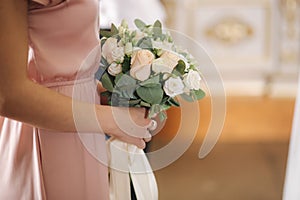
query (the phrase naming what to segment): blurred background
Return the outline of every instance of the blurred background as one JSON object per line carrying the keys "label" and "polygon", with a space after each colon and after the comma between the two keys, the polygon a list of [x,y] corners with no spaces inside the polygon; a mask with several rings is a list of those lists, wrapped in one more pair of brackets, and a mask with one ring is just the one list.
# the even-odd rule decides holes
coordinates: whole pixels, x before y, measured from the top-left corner
{"label": "blurred background", "polygon": [[[207,51],[218,68],[223,79],[227,101],[227,112],[224,127],[219,141],[211,153],[203,159],[198,159],[198,153],[211,119],[211,100],[209,96],[199,102],[201,116],[195,140],[181,158],[167,167],[155,172],[159,187],[160,199],[165,200],[181,199],[196,200],[281,200],[282,196],[289,141],[292,124],[300,61],[299,39],[300,33],[299,0],[161,0],[102,0],[101,11],[101,28],[109,28],[111,22],[119,24],[122,18],[132,21],[136,18],[140,18],[149,23],[153,23],[157,18],[163,21],[165,27],[181,32],[191,37],[202,45]],[[150,151],[154,151],[171,142],[179,127],[181,114],[180,109],[170,109],[168,113],[168,119],[162,131],[154,137],[150,145]]]}

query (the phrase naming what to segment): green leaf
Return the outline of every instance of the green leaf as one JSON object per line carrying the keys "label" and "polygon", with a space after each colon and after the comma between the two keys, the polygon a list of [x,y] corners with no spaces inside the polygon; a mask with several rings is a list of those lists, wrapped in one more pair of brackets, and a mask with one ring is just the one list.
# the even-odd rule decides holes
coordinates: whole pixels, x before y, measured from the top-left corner
{"label": "green leaf", "polygon": [[139,40],[137,44],[137,46],[141,48],[142,49],[149,49],[147,50],[152,49],[152,43],[151,38],[143,38]]}
{"label": "green leaf", "polygon": [[153,28],[154,36],[157,37],[161,38],[162,34],[162,25],[160,21],[158,19],[154,24]]}
{"label": "green leaf", "polygon": [[159,118],[161,122],[167,119],[167,114],[164,112],[160,112],[159,114]]}
{"label": "green leaf", "polygon": [[196,100],[190,95],[186,95],[188,94],[184,93],[180,95],[184,100],[189,102],[193,102]]}
{"label": "green leaf", "polygon": [[136,80],[134,79],[130,76],[126,74],[124,74],[120,76],[116,76],[117,82],[115,82],[116,86],[116,91],[121,97],[128,98],[135,98],[135,97],[134,93],[138,85],[137,84]]}
{"label": "green leaf", "polygon": [[106,69],[109,65],[109,64],[106,59],[102,56],[100,62],[100,66],[105,68]]}
{"label": "green leaf", "polygon": [[161,30],[162,26],[162,25],[160,21],[158,20],[156,20],[153,26],[157,28],[160,28]]}
{"label": "green leaf", "polygon": [[148,113],[149,118],[151,118],[155,116],[157,114],[161,112],[161,108],[159,104],[156,104],[152,105],[149,111],[149,115]]}
{"label": "green leaf", "polygon": [[186,67],[185,62],[183,60],[179,60],[177,65],[176,66],[174,70],[175,70],[181,74],[182,75],[183,75]]}
{"label": "green leaf", "polygon": [[164,93],[161,87],[160,86],[152,87],[145,87],[141,86],[136,89],[138,90],[136,90],[139,97],[146,102],[152,105],[156,104],[160,104],[162,100],[163,96],[163,92]]}
{"label": "green leaf", "polygon": [[136,85],[136,80],[130,76],[126,74],[121,75],[123,76],[118,77],[118,81],[116,82],[116,86],[119,87],[121,87],[129,85]]}
{"label": "green leaf", "polygon": [[119,31],[118,33],[118,28],[113,24],[111,25],[111,29],[110,31],[106,30],[101,30],[100,28],[99,35],[100,33],[100,38],[102,37],[109,38],[113,36],[118,35]]}
{"label": "green leaf", "polygon": [[122,72],[118,74],[117,74],[114,81],[115,83],[116,85],[117,83],[121,78],[124,74]]}
{"label": "green leaf", "polygon": [[133,107],[140,104],[141,100],[139,99],[135,100],[129,100],[129,106],[132,107]]}
{"label": "green leaf", "polygon": [[122,71],[124,74],[128,72],[130,69],[131,57],[130,57],[126,55],[125,54],[124,60],[122,64]]}
{"label": "green leaf", "polygon": [[113,92],[114,87],[113,84],[113,83],[108,74],[109,73],[104,73],[102,76],[101,80],[103,87],[109,91],[109,92]]}
{"label": "green leaf", "polygon": [[103,47],[104,43],[108,40],[106,38],[102,38],[101,41],[101,47]]}
{"label": "green leaf", "polygon": [[100,30],[99,35],[100,33],[100,38],[104,37],[107,38],[112,37],[112,35],[111,31],[104,30]]}
{"label": "green leaf", "polygon": [[154,87],[161,86],[160,81],[160,76],[158,75],[156,76],[155,76],[147,80],[140,83],[139,85],[145,87]]}
{"label": "green leaf", "polygon": [[113,24],[111,26],[111,32],[112,36],[117,35],[119,32],[117,27]]}
{"label": "green leaf", "polygon": [[150,104],[143,101],[141,101],[140,104],[142,107],[146,107],[150,108],[152,106]]}
{"label": "green leaf", "polygon": [[201,99],[205,97],[205,92],[203,90],[199,89],[200,90],[194,90],[194,93],[197,100]]}
{"label": "green leaf", "polygon": [[163,104],[162,103],[161,108],[162,111],[167,110],[172,107],[170,106],[172,105],[167,104]]}
{"label": "green leaf", "polygon": [[143,21],[139,19],[135,19],[134,22],[137,28],[141,30],[142,32],[146,26],[146,25]]}

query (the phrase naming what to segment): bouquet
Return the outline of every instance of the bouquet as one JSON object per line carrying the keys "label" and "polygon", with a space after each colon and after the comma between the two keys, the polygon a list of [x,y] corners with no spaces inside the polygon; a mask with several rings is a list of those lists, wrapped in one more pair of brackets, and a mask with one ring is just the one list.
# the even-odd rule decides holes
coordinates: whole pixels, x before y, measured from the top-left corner
{"label": "bouquet", "polygon": [[170,33],[163,31],[160,21],[156,21],[153,25],[147,25],[142,21],[136,18],[135,23],[137,30],[132,30],[128,28],[127,22],[123,20],[119,28],[112,24],[111,31],[101,31],[102,38],[101,41],[102,55],[100,67],[104,72],[100,79],[103,86],[107,91],[101,93],[101,98],[106,98],[109,105],[116,106],[143,107],[148,109],[150,118],[158,114],[162,121],[167,117],[164,111],[173,106],[180,107],[177,97],[179,96],[188,101],[195,101],[204,98],[205,94],[201,88],[201,74],[196,61],[188,51],[182,49],[174,43]]}
{"label": "bouquet", "polygon": [[[106,103],[111,106],[134,107],[145,107],[148,111],[148,117],[153,118],[157,113],[161,121],[167,117],[164,111],[173,106],[180,106],[178,99],[179,96],[188,101],[196,101],[206,96],[201,87],[201,74],[197,63],[191,54],[187,51],[182,49],[174,43],[170,33],[163,31],[161,23],[157,21],[152,25],[147,25],[139,19],[135,20],[136,30],[129,29],[125,20],[118,28],[113,24],[110,31],[101,31],[100,33],[103,37],[101,40],[101,62],[99,71],[103,72],[100,78],[102,85],[107,91],[101,93],[101,101],[106,98]],[[124,198],[124,190],[128,199],[130,199],[130,186],[129,177],[131,179],[138,199],[158,199],[158,191],[156,181],[150,165],[143,151],[132,145],[116,140],[108,140],[108,152],[110,155],[110,185],[111,191],[110,198],[115,199]],[[129,169],[123,170],[129,173],[119,173],[114,166],[119,165]],[[141,171],[145,173],[136,175],[135,171]]]}

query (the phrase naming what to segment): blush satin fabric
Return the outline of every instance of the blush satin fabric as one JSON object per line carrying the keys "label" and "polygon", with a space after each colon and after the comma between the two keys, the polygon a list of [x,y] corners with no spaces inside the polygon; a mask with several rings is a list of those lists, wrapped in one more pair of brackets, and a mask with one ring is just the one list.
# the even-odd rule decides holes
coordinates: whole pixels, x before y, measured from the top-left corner
{"label": "blush satin fabric", "polygon": [[[96,159],[86,150],[77,133],[65,133],[39,129],[23,123],[0,116],[0,200],[96,200],[108,199],[108,182],[107,167]],[[30,57],[28,64],[28,76],[34,81],[67,96],[73,96],[73,88],[76,83],[76,99],[88,102],[99,101],[99,97],[95,94],[96,83],[93,77],[98,65],[100,53],[94,53],[89,58],[88,64],[82,65],[82,61],[89,55],[91,51],[97,52],[97,47],[99,43],[98,34],[98,0],[68,0],[61,2],[61,0],[34,0],[35,8],[28,11]],[[105,159],[106,154],[104,134],[90,133],[86,137],[96,138],[95,145]],[[79,79],[78,83],[73,81]]]}

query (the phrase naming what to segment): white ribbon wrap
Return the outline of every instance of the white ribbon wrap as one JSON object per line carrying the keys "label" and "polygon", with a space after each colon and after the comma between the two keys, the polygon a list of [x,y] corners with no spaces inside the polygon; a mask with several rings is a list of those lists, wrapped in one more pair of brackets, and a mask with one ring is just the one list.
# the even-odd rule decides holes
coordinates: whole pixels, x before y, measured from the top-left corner
{"label": "white ribbon wrap", "polygon": [[150,165],[146,156],[143,150],[138,148],[134,145],[132,145],[112,138],[107,141],[109,160],[110,182],[110,200],[131,200],[130,183],[130,177],[131,177],[134,188],[136,194],[137,200],[158,200],[158,192],[156,180]]}

